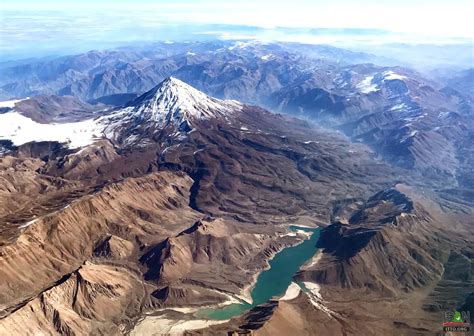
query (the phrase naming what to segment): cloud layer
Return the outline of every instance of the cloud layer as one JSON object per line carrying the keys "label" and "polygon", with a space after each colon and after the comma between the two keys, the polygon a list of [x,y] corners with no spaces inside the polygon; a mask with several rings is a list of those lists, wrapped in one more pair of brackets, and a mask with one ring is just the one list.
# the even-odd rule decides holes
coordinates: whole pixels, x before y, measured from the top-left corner
{"label": "cloud layer", "polygon": [[[470,15],[474,10],[472,1],[459,0],[443,1],[438,0],[424,1],[416,0],[380,1],[370,0],[352,1],[346,0],[332,1],[299,0],[287,1],[270,0],[227,2],[210,0],[204,1],[152,1],[145,0],[129,1],[93,0],[71,1],[19,1],[3,0],[0,10],[0,53],[4,59],[15,56],[39,56],[50,53],[56,53],[60,50],[72,52],[96,48],[105,48],[129,42],[174,39],[194,39],[205,36],[227,38],[254,38],[345,45],[349,43],[369,44],[386,43],[449,43],[472,42],[473,37]],[[321,27],[330,29],[313,30]]]}

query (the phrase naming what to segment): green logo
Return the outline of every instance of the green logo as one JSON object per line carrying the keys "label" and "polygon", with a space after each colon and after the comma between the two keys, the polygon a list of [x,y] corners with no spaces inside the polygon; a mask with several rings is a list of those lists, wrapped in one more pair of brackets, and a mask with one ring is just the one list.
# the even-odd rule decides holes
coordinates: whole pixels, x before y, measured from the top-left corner
{"label": "green logo", "polygon": [[470,311],[462,311],[453,310],[449,311],[445,311],[444,314],[443,331],[443,335],[454,335],[456,332],[456,335],[468,335],[470,330]]}
{"label": "green logo", "polygon": [[463,322],[463,320],[460,312],[459,311],[455,311],[454,314],[453,319],[452,317],[452,322]]}

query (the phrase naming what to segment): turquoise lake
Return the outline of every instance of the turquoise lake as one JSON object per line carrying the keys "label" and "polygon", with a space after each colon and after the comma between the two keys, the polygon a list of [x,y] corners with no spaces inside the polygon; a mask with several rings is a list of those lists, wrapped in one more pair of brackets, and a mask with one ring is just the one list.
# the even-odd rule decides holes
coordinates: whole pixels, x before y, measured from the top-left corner
{"label": "turquoise lake", "polygon": [[310,238],[295,246],[289,247],[284,249],[275,255],[269,262],[270,268],[259,274],[255,285],[252,290],[251,295],[253,302],[252,304],[244,302],[213,309],[212,308],[200,310],[197,314],[200,318],[204,318],[214,320],[226,320],[239,315],[258,305],[265,303],[274,297],[282,296],[286,291],[292,280],[295,274],[306,261],[313,257],[317,250],[316,245],[320,232],[321,228],[307,228],[296,226],[290,226],[290,230],[294,231],[298,230],[302,230],[306,232],[313,232]]}

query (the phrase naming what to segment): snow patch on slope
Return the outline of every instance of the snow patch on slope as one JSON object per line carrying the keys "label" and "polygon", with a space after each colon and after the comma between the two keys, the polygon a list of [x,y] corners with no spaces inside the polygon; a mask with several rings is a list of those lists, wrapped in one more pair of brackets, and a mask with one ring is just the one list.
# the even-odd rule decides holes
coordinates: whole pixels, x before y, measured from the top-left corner
{"label": "snow patch on slope", "polygon": [[253,43],[250,42],[247,42],[237,41],[236,43],[229,47],[228,46],[228,50],[241,49],[249,46]]}
{"label": "snow patch on slope", "polygon": [[400,143],[403,143],[409,139],[412,138],[418,134],[418,131],[416,130],[412,131],[411,131],[409,135],[404,137],[401,141],[400,139]]}
{"label": "snow patch on slope", "polygon": [[373,83],[374,76],[369,76],[356,85],[357,89],[358,89],[363,93],[368,93],[377,91],[377,85]]}
{"label": "snow patch on slope", "polygon": [[382,74],[384,78],[384,80],[401,80],[406,79],[406,76],[401,75],[397,74],[394,72],[390,70],[388,71],[384,71]]}
{"label": "snow patch on slope", "polygon": [[355,86],[361,92],[367,94],[373,92],[380,90],[379,89],[380,80],[384,81],[389,80],[403,80],[408,77],[398,74],[391,70],[388,70],[381,73],[381,78],[380,74],[376,74],[372,75],[366,77]]}
{"label": "snow patch on slope", "polygon": [[390,108],[391,112],[392,111],[400,110],[408,108],[407,104],[403,103],[401,103],[396,105],[395,105]]}
{"label": "snow patch on slope", "polygon": [[30,98],[28,98],[24,99],[13,100],[5,101],[1,101],[0,104],[0,108],[12,108],[16,105],[15,104],[21,101],[29,99]]}
{"label": "snow patch on slope", "polygon": [[[136,99],[128,106],[96,119],[70,123],[41,124],[13,110],[0,115],[0,140],[11,140],[17,146],[28,142],[55,141],[66,144],[70,148],[77,148],[89,145],[99,138],[107,138],[115,141],[120,136],[125,136],[121,139],[123,144],[128,145],[138,142],[145,144],[142,134],[149,129],[161,129],[171,125],[175,130],[172,136],[179,139],[183,133],[191,131],[193,120],[217,118],[226,120],[229,115],[242,109],[243,105],[237,101],[215,99],[175,78],[170,77],[154,88]],[[5,106],[14,106],[14,101],[4,102]],[[125,135],[123,131],[129,131]]]}
{"label": "snow patch on slope", "polygon": [[73,123],[55,124],[40,124],[31,119],[26,117],[15,111],[0,114],[0,140],[10,140],[17,146],[30,142],[51,141],[55,141],[67,144],[69,148],[77,148],[89,145],[94,142],[99,132],[93,119]]}

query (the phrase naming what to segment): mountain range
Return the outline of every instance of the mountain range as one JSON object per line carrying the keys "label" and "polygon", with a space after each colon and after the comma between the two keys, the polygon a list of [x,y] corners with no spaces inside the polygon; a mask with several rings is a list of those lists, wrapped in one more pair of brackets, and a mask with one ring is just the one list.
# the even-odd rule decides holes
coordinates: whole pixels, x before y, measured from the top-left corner
{"label": "mountain range", "polygon": [[[461,75],[456,79],[432,80],[411,69],[384,65],[383,61],[372,55],[341,50],[333,47],[236,41],[238,42],[223,42],[160,44],[134,51],[116,50],[89,53],[13,66],[9,64],[3,71],[0,87],[5,97],[26,97],[39,94],[70,95],[85,101],[115,105],[125,104],[138,95],[150,89],[158,82],[171,75],[181,79],[206,93],[219,98],[233,99],[265,107],[270,110],[304,118],[342,131],[353,140],[367,144],[388,162],[406,168],[419,168],[427,174],[436,175],[443,179],[469,181],[460,149],[472,135],[472,81]],[[443,160],[434,160],[433,153],[439,152],[441,147]],[[381,65],[375,65],[361,62],[375,62]]]}
{"label": "mountain range", "polygon": [[[186,333],[201,335],[217,335],[246,330],[256,335],[320,334],[343,335],[432,335],[440,330],[439,316],[447,307],[464,305],[474,289],[472,274],[474,191],[472,138],[474,122],[470,92],[461,76],[441,82],[404,67],[387,66],[376,56],[323,47],[241,42],[158,44],[153,49],[115,50],[2,66],[1,93],[12,100],[0,104],[0,334],[18,335],[43,333],[57,335]],[[208,321],[199,316],[200,309],[251,301],[250,289],[275,255],[308,239],[304,231],[290,231],[290,225],[321,228],[316,255],[303,265],[293,279],[301,285],[295,295],[283,295],[224,321]]]}

